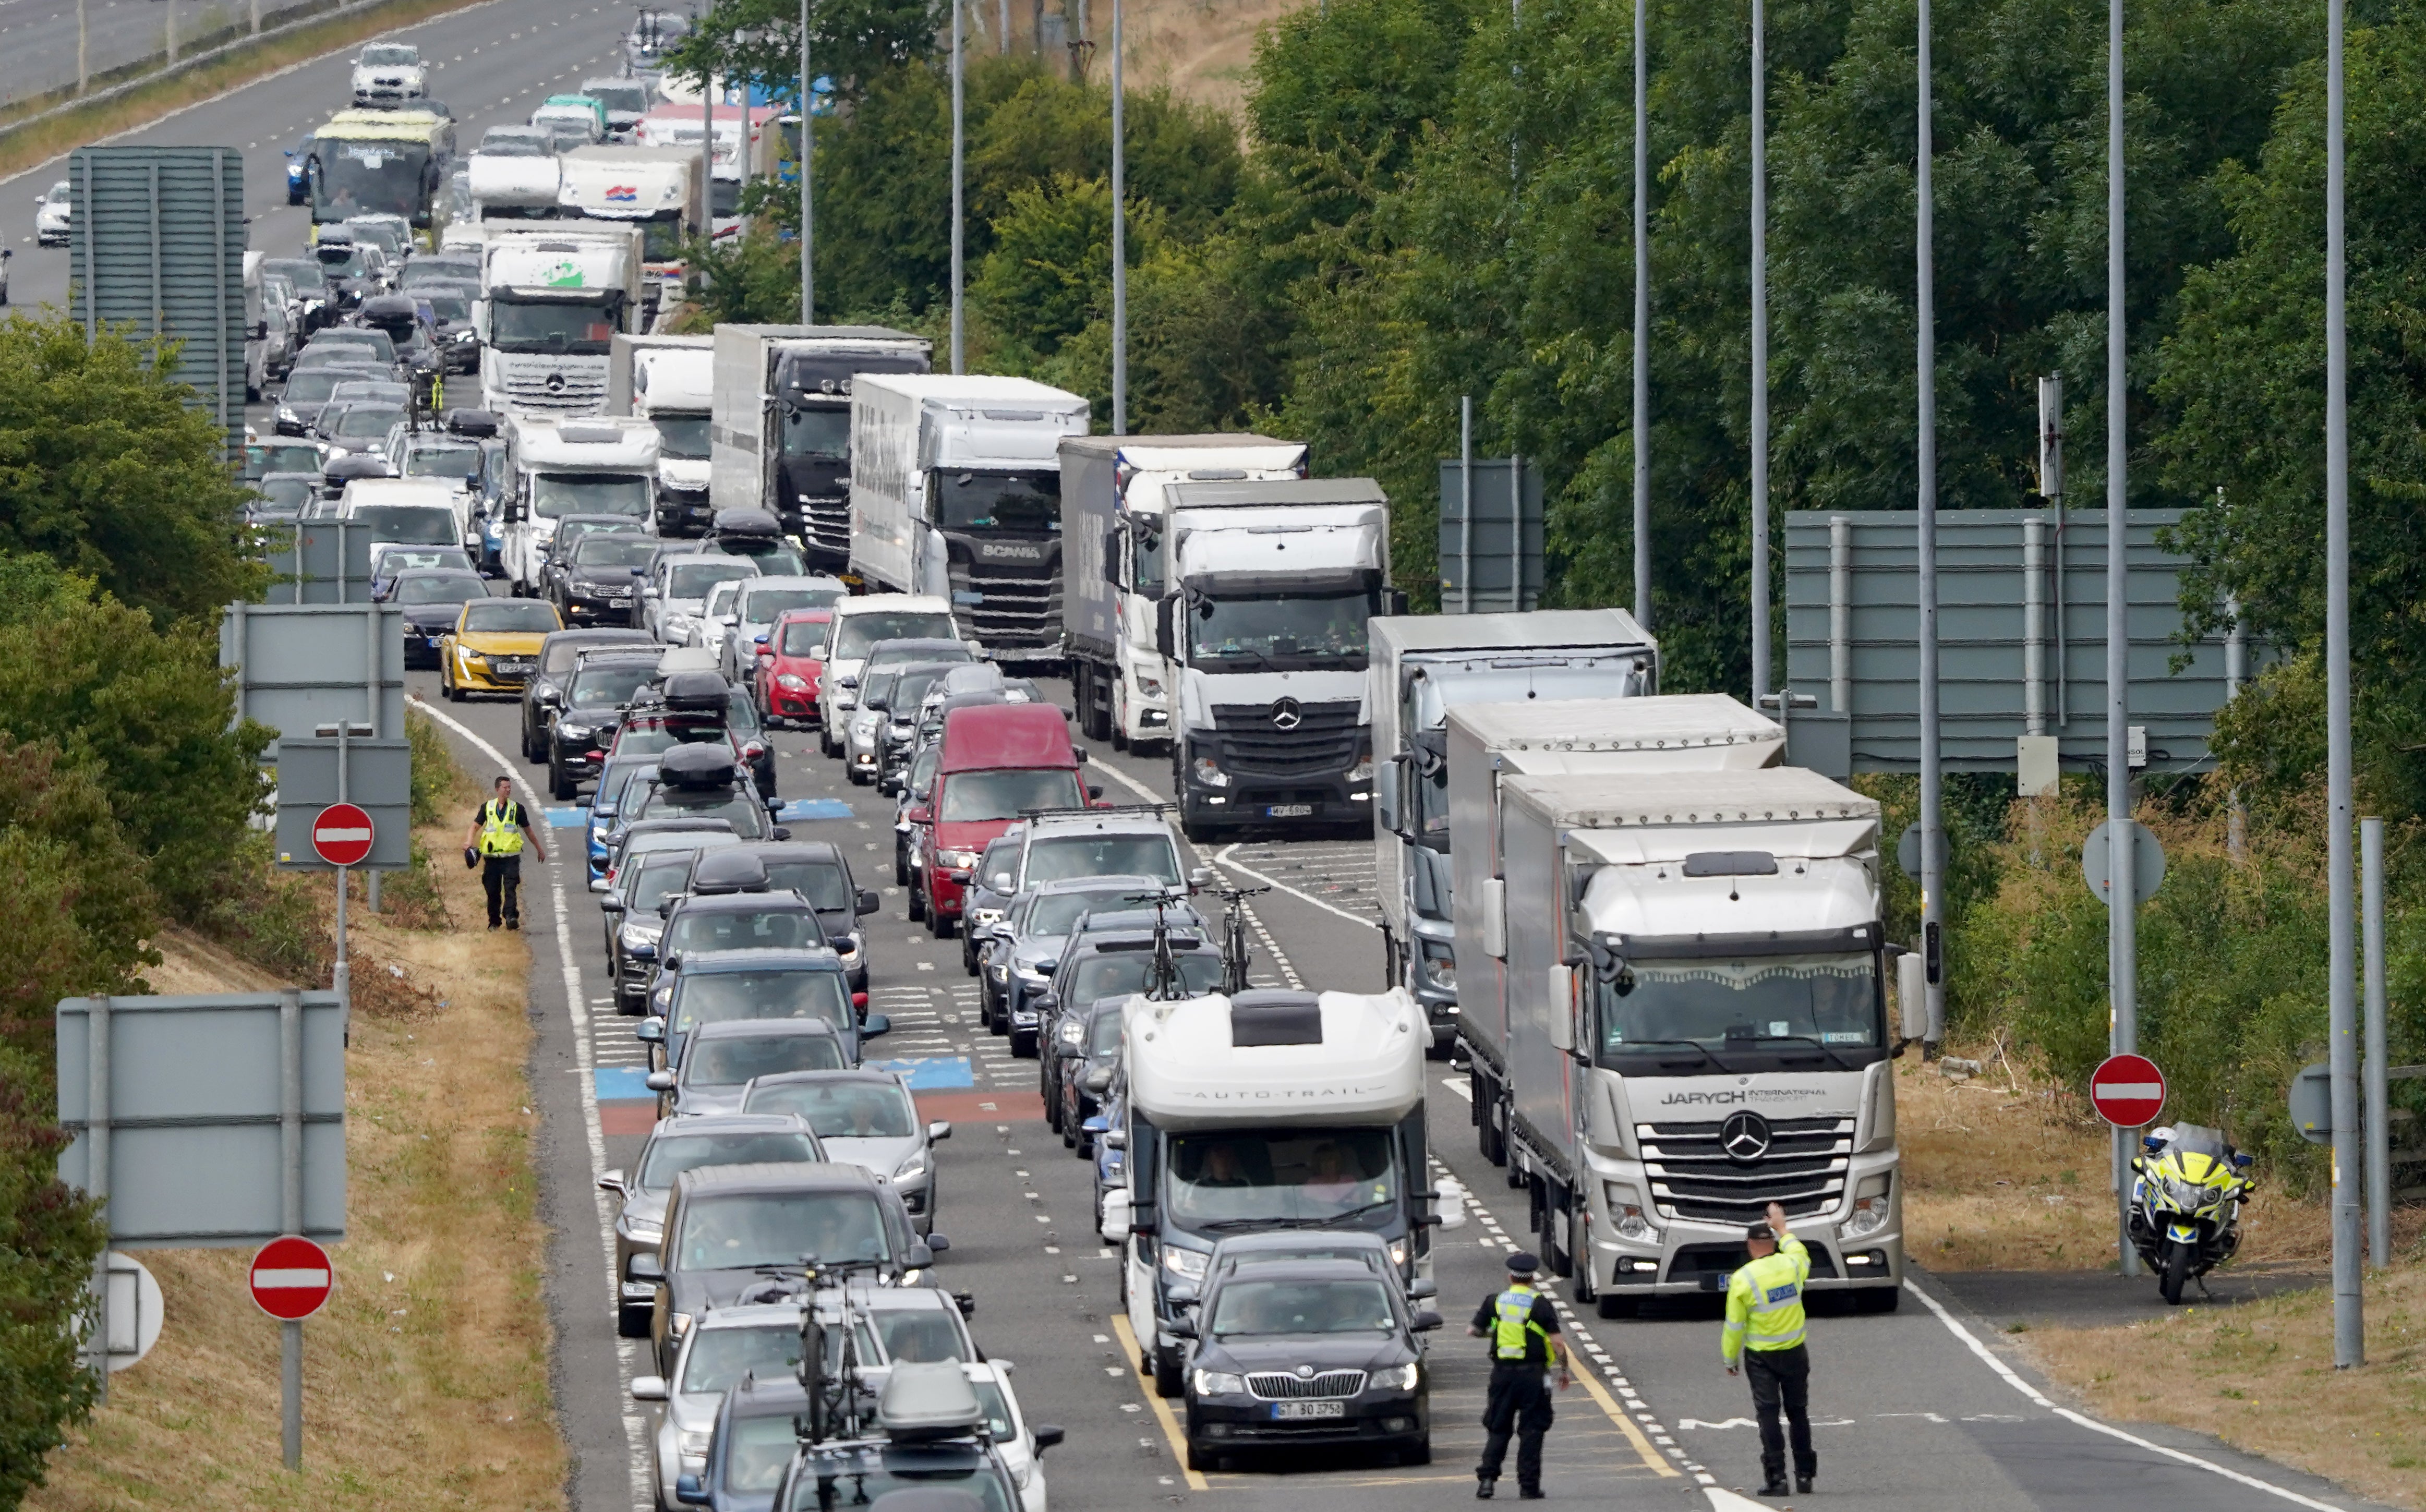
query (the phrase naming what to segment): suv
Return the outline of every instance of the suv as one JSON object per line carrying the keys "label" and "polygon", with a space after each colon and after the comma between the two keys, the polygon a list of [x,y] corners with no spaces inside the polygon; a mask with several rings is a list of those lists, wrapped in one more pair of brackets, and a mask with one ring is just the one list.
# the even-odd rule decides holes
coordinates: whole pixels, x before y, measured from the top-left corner
{"label": "suv", "polygon": [[1182,871],[1178,843],[1164,816],[1168,805],[1139,805],[1082,809],[1033,815],[1016,831],[1025,837],[1016,863],[1008,876],[998,874],[985,879],[994,892],[1010,896],[1057,879],[1113,875],[1142,876],[1172,889],[1184,884],[1191,893],[1211,883],[1211,872],[1203,866]]}
{"label": "suv", "polygon": [[635,1254],[657,1252],[665,1211],[675,1179],[685,1171],[716,1165],[819,1162],[826,1158],[808,1123],[798,1116],[765,1114],[662,1122],[652,1132],[629,1174],[620,1168],[604,1173],[597,1185],[623,1198],[614,1228],[619,1335],[627,1338],[645,1337],[653,1289],[630,1281],[630,1263]]}
{"label": "suv", "polygon": [[568,629],[550,634],[541,645],[536,664],[524,685],[521,714],[520,746],[525,760],[542,761],[547,753],[544,742],[549,712],[561,700],[563,684],[571,676],[582,651],[612,645],[648,648],[651,644],[643,634],[625,629]]}
{"label": "suv", "polygon": [[543,739],[549,793],[559,802],[575,798],[582,780],[596,777],[626,707],[638,688],[654,672],[657,658],[651,648],[608,645],[580,650],[573,672],[546,712]]}

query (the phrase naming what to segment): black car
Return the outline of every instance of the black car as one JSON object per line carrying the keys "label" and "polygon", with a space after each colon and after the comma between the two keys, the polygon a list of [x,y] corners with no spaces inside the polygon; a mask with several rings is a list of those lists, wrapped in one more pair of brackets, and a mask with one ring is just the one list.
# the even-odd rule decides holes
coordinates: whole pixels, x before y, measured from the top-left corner
{"label": "black car", "polygon": [[523,692],[520,742],[524,759],[538,762],[546,759],[545,732],[549,712],[561,702],[564,681],[572,675],[581,650],[611,645],[655,647],[654,640],[642,632],[626,629],[567,629],[549,634],[543,640]]}
{"label": "black car", "polygon": [[[1097,1000],[1144,991],[1153,958],[1154,941],[1151,910],[1094,916],[1071,937],[1046,988],[1013,1011],[1010,1037],[1014,1055],[1037,1054],[1048,1118],[1056,1116],[1060,1103],[1059,1080],[1066,1059],[1079,1054],[1085,1042],[1083,1027],[1074,1027]],[[1170,944],[1186,995],[1194,996],[1220,989],[1221,964],[1220,949],[1198,932],[1171,929]]]}
{"label": "black car", "polygon": [[332,307],[347,314],[359,308],[364,298],[382,291],[384,260],[377,249],[366,243],[357,243],[344,227],[324,226],[312,252],[321,265],[331,290]]}
{"label": "black car", "polygon": [[368,400],[333,400],[322,408],[312,432],[333,450],[380,454],[383,468],[386,442],[395,426],[406,418],[405,408],[399,404]]}
{"label": "black car", "polygon": [[558,533],[542,572],[543,593],[556,604],[567,623],[627,624],[642,573],[658,545],[657,538],[639,533],[637,521],[623,516],[569,516],[558,522]]}
{"label": "black car", "polygon": [[742,847],[763,866],[768,888],[798,892],[817,913],[828,943],[840,955],[854,993],[868,990],[868,944],[859,920],[879,910],[880,899],[876,891],[857,887],[849,860],[837,844],[823,841],[759,843]]}
{"label": "black car", "polygon": [[574,798],[582,782],[595,777],[632,694],[655,669],[660,655],[649,647],[625,648],[610,645],[577,650],[575,670],[563,682],[560,699],[547,708],[544,736],[550,795],[560,801]]}
{"label": "black car", "polygon": [[316,258],[306,256],[266,259],[260,265],[263,274],[277,274],[286,277],[296,289],[301,307],[301,329],[306,334],[318,330],[333,319],[332,298],[326,270]]}
{"label": "black car", "polygon": [[1058,1039],[1054,1047],[1059,1071],[1059,1104],[1055,1115],[1064,1147],[1074,1149],[1081,1159],[1092,1159],[1094,1139],[1083,1125],[1098,1112],[1119,1069],[1124,1042],[1124,1007],[1126,997],[1095,1000],[1086,1010],[1063,1015],[1060,1023],[1078,1032]]}
{"label": "black car", "polygon": [[342,383],[369,379],[383,380],[392,377],[392,370],[378,366],[367,358],[299,369],[290,375],[277,403],[275,425],[281,437],[307,437],[314,433],[335,388]]}
{"label": "black car", "polygon": [[247,506],[247,523],[262,525],[297,520],[319,498],[319,474],[315,472],[282,472],[264,475],[251,483],[258,500]]}
{"label": "black car", "polygon": [[491,597],[487,581],[473,571],[444,570],[417,570],[397,573],[387,601],[401,609],[404,620],[403,654],[406,667],[438,668],[440,664],[439,641],[455,627],[462,604]]}
{"label": "black car", "polygon": [[472,316],[472,303],[479,297],[477,285],[429,280],[411,288],[436,348],[441,373],[452,375],[477,374],[480,365],[481,346]]}
{"label": "black car", "polygon": [[1429,1369],[1414,1335],[1442,1327],[1437,1311],[1411,1309],[1403,1290],[1357,1260],[1287,1261],[1243,1265],[1216,1279],[1194,1318],[1175,1321],[1173,1332],[1196,1341],[1185,1382],[1187,1461],[1191,1471],[1218,1470],[1225,1455],[1253,1450],[1353,1447],[1393,1452],[1403,1466],[1431,1461]]}

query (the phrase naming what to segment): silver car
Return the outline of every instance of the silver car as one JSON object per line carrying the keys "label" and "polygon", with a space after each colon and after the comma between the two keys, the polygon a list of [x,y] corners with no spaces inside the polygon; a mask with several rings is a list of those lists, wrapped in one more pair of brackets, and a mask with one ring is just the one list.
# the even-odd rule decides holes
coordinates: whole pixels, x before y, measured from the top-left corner
{"label": "silver car", "polygon": [[794,1070],[847,1069],[855,1062],[854,1049],[832,1023],[817,1018],[776,1020],[737,1019],[700,1025],[690,1037],[675,1070],[652,1071],[646,1078],[647,1086],[659,1095],[659,1117],[709,1115],[742,1111],[746,1088],[756,1077]]}
{"label": "silver car", "polygon": [[655,1294],[654,1283],[630,1279],[630,1263],[635,1254],[656,1254],[661,1243],[664,1214],[675,1179],[686,1170],[718,1165],[814,1162],[826,1158],[803,1118],[780,1113],[661,1121],[654,1130],[630,1175],[618,1168],[602,1175],[598,1185],[625,1198],[615,1224],[618,1334],[626,1338],[646,1338]]}
{"label": "silver car", "polygon": [[733,622],[722,648],[723,672],[729,682],[746,686],[754,671],[761,637],[768,635],[782,614],[792,610],[828,607],[849,594],[848,587],[837,578],[822,575],[770,575],[743,580],[734,609]]}
{"label": "silver car", "polygon": [[[917,713],[930,685],[960,663],[920,662],[882,668],[864,677],[860,701],[847,724],[841,744],[847,777],[854,784],[877,783],[889,770],[907,762],[909,745],[917,729]],[[896,709],[903,711],[898,720],[893,716]]]}
{"label": "silver car", "polygon": [[641,587],[638,624],[670,647],[688,644],[693,625],[704,610],[706,599],[716,586],[735,579],[759,576],[757,565],[748,558],[714,554],[689,553],[660,556]]}
{"label": "silver car", "polygon": [[716,656],[720,671],[727,661],[726,651],[735,619],[735,610],[741,586],[740,579],[718,584],[708,594],[698,616],[692,621],[683,644],[708,651]]}
{"label": "silver car", "polygon": [[[1132,898],[1170,890],[1166,884],[1140,875],[1117,874],[1066,878],[1042,884],[1016,897],[1001,921],[992,925],[981,944],[980,1004],[990,1033],[1009,1034],[1011,1014],[1027,1005],[1027,1000],[1046,990],[1073,929],[1087,913],[1119,911],[1136,907]],[[1191,908],[1172,910],[1172,927],[1204,927]]]}
{"label": "silver car", "polygon": [[801,1118],[817,1135],[830,1162],[857,1164],[891,1184],[901,1198],[921,1235],[932,1231],[938,1193],[934,1143],[951,1135],[949,1121],[922,1121],[907,1084],[898,1073],[864,1069],[847,1071],[799,1071],[758,1077],[745,1088],[738,1106],[746,1113],[786,1114]]}
{"label": "silver car", "polygon": [[651,1460],[655,1504],[662,1512],[688,1512],[674,1496],[678,1481],[684,1474],[704,1475],[717,1415],[726,1391],[748,1377],[784,1379],[798,1375],[803,1315],[798,1302],[731,1306],[707,1311],[683,1340],[671,1376],[642,1375],[634,1378],[630,1391],[636,1402],[661,1403]]}

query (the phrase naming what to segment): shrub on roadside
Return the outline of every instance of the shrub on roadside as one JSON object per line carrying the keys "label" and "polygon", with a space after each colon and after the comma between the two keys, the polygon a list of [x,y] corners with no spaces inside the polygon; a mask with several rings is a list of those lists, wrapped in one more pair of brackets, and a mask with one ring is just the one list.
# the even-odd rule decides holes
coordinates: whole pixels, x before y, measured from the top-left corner
{"label": "shrub on roadside", "polygon": [[61,1440],[63,1427],[89,1412],[93,1382],[78,1363],[79,1339],[65,1321],[75,1316],[104,1238],[96,1212],[56,1177],[56,1160],[67,1138],[55,1122],[49,1056],[0,1045],[0,1508],[16,1508],[28,1489],[42,1483],[45,1455]]}

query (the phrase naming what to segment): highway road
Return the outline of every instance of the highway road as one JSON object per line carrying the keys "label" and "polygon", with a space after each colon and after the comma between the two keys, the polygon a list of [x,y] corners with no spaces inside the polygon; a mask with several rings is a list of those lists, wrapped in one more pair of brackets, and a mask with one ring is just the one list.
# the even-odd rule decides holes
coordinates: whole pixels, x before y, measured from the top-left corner
{"label": "highway road", "polygon": [[[989,1355],[1010,1360],[1028,1422],[1063,1424],[1071,1437],[1044,1458],[1054,1506],[1068,1512],[1185,1504],[1297,1512],[1317,1493],[1329,1512],[1377,1511],[1470,1500],[1485,1364],[1462,1322],[1500,1279],[1500,1256],[1528,1243],[1523,1201],[1477,1153],[1464,1077],[1438,1061],[1430,1106],[1433,1155],[1479,1201],[1463,1230],[1440,1233],[1434,1258],[1448,1329],[1434,1338],[1434,1462],[1427,1468],[1349,1462],[1249,1464],[1201,1476],[1183,1470],[1169,1421],[1121,1342],[1115,1257],[1092,1232],[1091,1174],[1042,1122],[1033,1061],[1014,1061],[978,1021],[957,947],[907,922],[890,870],[892,801],[847,784],[806,732],[777,736],[783,797],[839,799],[834,818],[795,822],[794,834],[840,841],[885,898],[871,932],[873,1005],[897,1025],[874,1054],[923,1062],[928,1112],[956,1124],[943,1153],[937,1228],[954,1242],[938,1271],[978,1297],[973,1329]],[[2144,1512],[2194,1505],[2219,1512],[2366,1506],[2323,1484],[2171,1428],[2099,1424],[2071,1413],[1951,1292],[1920,1275],[1896,1315],[1815,1318],[1813,1408],[1821,1460],[1819,1495],[1881,1512]],[[647,1416],[618,1392],[640,1365],[639,1345],[614,1339],[596,1171],[628,1164],[647,1122],[647,1106],[616,1098],[641,1061],[629,1026],[606,1006],[601,919],[581,879],[578,828],[553,832],[572,862],[536,870],[529,917],[546,1216],[557,1231],[547,1287],[560,1347],[556,1379],[578,1463],[574,1505],[590,1512],[644,1504]],[[1589,1378],[1560,1400],[1545,1479],[1553,1504],[1739,1510],[1760,1475],[1746,1386],[1720,1369],[1716,1311],[1702,1305],[1634,1321],[1566,1314]],[[1374,864],[1369,842],[1268,837],[1208,847],[1205,857],[1237,880],[1276,884],[1255,903],[1259,984],[1376,990],[1383,970],[1369,904]],[[510,768],[537,808],[536,767],[514,760],[516,705],[439,706],[432,676],[413,681],[478,773]],[[1093,766],[1117,797],[1140,801],[1167,795],[1168,765],[1097,749]]]}

